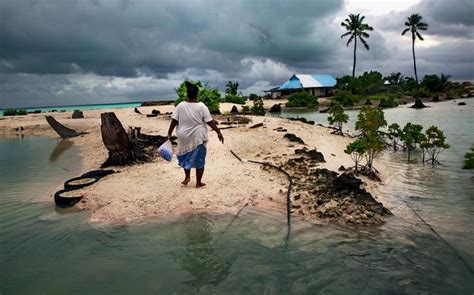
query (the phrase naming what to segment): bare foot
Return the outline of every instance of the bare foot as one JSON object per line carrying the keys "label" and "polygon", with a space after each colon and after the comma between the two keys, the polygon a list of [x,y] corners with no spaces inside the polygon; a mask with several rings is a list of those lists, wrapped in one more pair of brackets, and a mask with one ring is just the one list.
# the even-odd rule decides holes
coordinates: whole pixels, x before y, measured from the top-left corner
{"label": "bare foot", "polygon": [[200,184],[196,184],[196,188],[200,188],[206,186],[206,184],[204,183],[198,183]]}
{"label": "bare foot", "polygon": [[181,184],[186,185],[190,182],[190,178],[185,178],[184,181],[181,182]]}

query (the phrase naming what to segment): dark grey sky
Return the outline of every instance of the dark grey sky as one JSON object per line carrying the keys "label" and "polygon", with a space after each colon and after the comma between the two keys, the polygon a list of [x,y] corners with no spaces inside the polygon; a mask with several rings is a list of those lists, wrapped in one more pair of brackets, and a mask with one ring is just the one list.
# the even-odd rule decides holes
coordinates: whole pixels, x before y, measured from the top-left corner
{"label": "dark grey sky", "polygon": [[353,0],[299,0],[295,1],[251,0],[230,1],[208,0],[196,1],[166,0],[162,1],[139,0],[106,1],[102,0],[0,0],[0,108],[9,107],[94,103],[174,98],[174,88],[185,78],[200,79],[222,90],[227,80],[238,80],[244,93],[257,92],[286,81],[293,73],[329,73],[335,76],[350,74],[352,65],[352,52],[339,37],[344,32],[339,24],[350,13],[355,13],[353,3],[366,17],[367,22],[375,28],[369,39],[371,51],[359,50],[357,73],[372,69],[387,73],[399,71],[406,75],[412,75],[411,38],[400,36],[406,17],[412,13],[421,13],[429,24],[429,30],[424,33],[426,41],[417,43],[417,59],[420,75],[445,73],[457,80],[474,80],[474,2],[469,0],[404,0],[397,6],[371,8],[371,1]]}

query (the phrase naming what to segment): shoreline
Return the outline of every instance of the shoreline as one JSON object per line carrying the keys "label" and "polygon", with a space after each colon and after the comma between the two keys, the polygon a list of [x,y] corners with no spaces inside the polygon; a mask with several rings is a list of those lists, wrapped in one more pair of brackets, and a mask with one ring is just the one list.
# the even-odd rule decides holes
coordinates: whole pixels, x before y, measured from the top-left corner
{"label": "shoreline", "polygon": [[[235,214],[244,206],[250,206],[278,212],[286,212],[286,197],[287,181],[285,176],[272,171],[268,172],[261,169],[259,165],[238,162],[230,153],[230,148],[243,158],[263,161],[288,160],[294,156],[295,150],[304,146],[283,139],[283,133],[273,130],[279,127],[283,128],[303,139],[308,149],[316,148],[323,153],[327,161],[316,166],[336,171],[340,165],[351,166],[351,159],[343,151],[350,138],[331,135],[328,129],[282,118],[247,116],[253,120],[249,125],[263,123],[264,127],[253,129],[246,127],[222,130],[227,142],[224,146],[217,140],[217,136],[210,130],[208,148],[208,156],[204,181],[208,186],[199,190],[193,187],[194,179],[187,188],[181,185],[182,172],[175,159],[169,163],[157,157],[148,163],[124,167],[110,167],[121,172],[106,177],[97,183],[79,191],[85,198],[74,207],[90,212],[89,220],[93,223],[117,224],[140,223],[148,220],[167,219],[197,213],[226,214]],[[107,157],[107,149],[103,146],[100,134],[100,112],[114,111],[125,128],[142,126],[142,133],[157,135],[165,135],[169,122],[169,115],[160,115],[155,119],[134,113],[133,109],[122,108],[84,111],[85,119],[69,119],[72,112],[58,113],[54,115],[57,120],[71,128],[89,133],[69,140],[78,146],[82,163],[82,172],[97,169]],[[44,118],[44,114],[29,114],[28,116],[12,117],[0,121],[0,135],[15,135],[14,126],[23,126],[23,135],[42,135],[58,138]],[[379,185],[363,177],[359,177],[365,182],[364,187],[378,200],[383,202],[383,196],[378,196],[375,188]],[[174,105],[141,107],[145,114],[154,109],[159,109],[161,113],[173,111]],[[220,108],[224,112],[229,111],[234,104],[223,103]],[[382,181],[386,180],[385,169],[379,163]],[[310,216],[293,215],[294,218],[311,219]],[[223,116],[213,117],[222,123]]]}

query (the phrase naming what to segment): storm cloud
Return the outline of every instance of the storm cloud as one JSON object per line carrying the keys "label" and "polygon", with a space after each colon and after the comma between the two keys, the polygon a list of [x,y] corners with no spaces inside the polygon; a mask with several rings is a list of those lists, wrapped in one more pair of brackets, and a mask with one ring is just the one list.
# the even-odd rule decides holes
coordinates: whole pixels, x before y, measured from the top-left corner
{"label": "storm cloud", "polygon": [[[348,13],[343,0],[255,1],[251,0],[231,1],[206,0],[200,1],[168,0],[160,1],[132,0],[113,1],[93,0],[52,0],[46,1],[28,0],[8,1],[0,1],[0,108],[33,105],[94,103],[167,98],[174,98],[174,88],[185,78],[202,80],[213,86],[223,87],[228,80],[238,80],[244,93],[257,92],[281,83],[294,73],[330,73],[336,76],[350,73],[352,62],[351,50],[340,37],[343,32],[339,23]],[[357,72],[374,69],[386,73],[397,71],[411,75],[411,54],[408,40],[400,36],[406,16],[416,12],[421,12],[430,24],[427,34],[452,38],[420,50],[420,72],[427,73],[442,71],[456,79],[473,80],[472,68],[473,24],[469,15],[473,10],[471,1],[431,1],[425,0],[405,11],[379,16],[367,15],[367,20],[375,29],[368,41],[371,46],[370,52],[360,48]]]}

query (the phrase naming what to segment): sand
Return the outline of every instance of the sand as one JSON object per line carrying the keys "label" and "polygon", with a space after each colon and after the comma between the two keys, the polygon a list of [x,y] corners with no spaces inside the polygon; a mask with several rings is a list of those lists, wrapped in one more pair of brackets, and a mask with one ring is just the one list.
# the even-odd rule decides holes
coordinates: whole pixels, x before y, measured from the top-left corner
{"label": "sand", "polygon": [[[97,183],[77,192],[84,193],[84,199],[76,205],[77,208],[90,211],[90,221],[104,223],[120,223],[141,222],[148,219],[169,218],[199,212],[211,212],[216,214],[235,213],[245,206],[253,206],[282,212],[286,211],[286,193],[288,184],[285,176],[275,171],[266,171],[256,164],[239,162],[230,152],[231,149],[243,158],[276,163],[294,155],[295,149],[305,146],[310,149],[317,148],[324,156],[327,162],[320,167],[336,171],[342,165],[348,167],[352,165],[352,160],[343,151],[351,139],[330,134],[330,130],[319,126],[273,117],[260,117],[250,116],[253,122],[244,127],[222,130],[225,140],[225,145],[219,142],[215,133],[210,131],[206,169],[203,180],[207,185],[203,188],[195,188],[194,170],[191,183],[186,186],[180,185],[185,175],[175,160],[167,162],[158,157],[148,163],[124,167],[111,167],[119,172],[102,179]],[[88,132],[88,134],[70,139],[75,144],[79,146],[83,160],[83,172],[98,168],[106,159],[108,153],[101,140],[100,127],[100,113],[108,111],[114,111],[126,129],[128,126],[141,127],[142,133],[166,136],[171,116],[163,115],[153,118],[134,113],[133,109],[116,109],[114,110],[92,110],[84,111],[85,119],[71,119],[72,112],[58,113],[51,113],[58,121],[75,130]],[[30,114],[26,116],[4,117],[0,119],[0,136],[19,134],[15,129],[21,126],[25,135],[42,135],[58,137],[47,123],[43,114]],[[281,127],[303,139],[306,145],[292,143],[282,137],[286,133],[274,131],[276,127]],[[139,107],[142,113],[150,113],[154,108],[164,113],[173,111],[174,105]],[[367,183],[366,188],[372,193],[376,193],[377,183],[364,179]],[[387,178],[386,171],[381,163],[375,162],[383,180]],[[234,104],[222,103],[221,112],[228,112]],[[264,123],[263,127],[252,129],[247,127],[257,123]],[[266,107],[283,101],[266,100]],[[52,203],[54,191],[51,191]]]}

